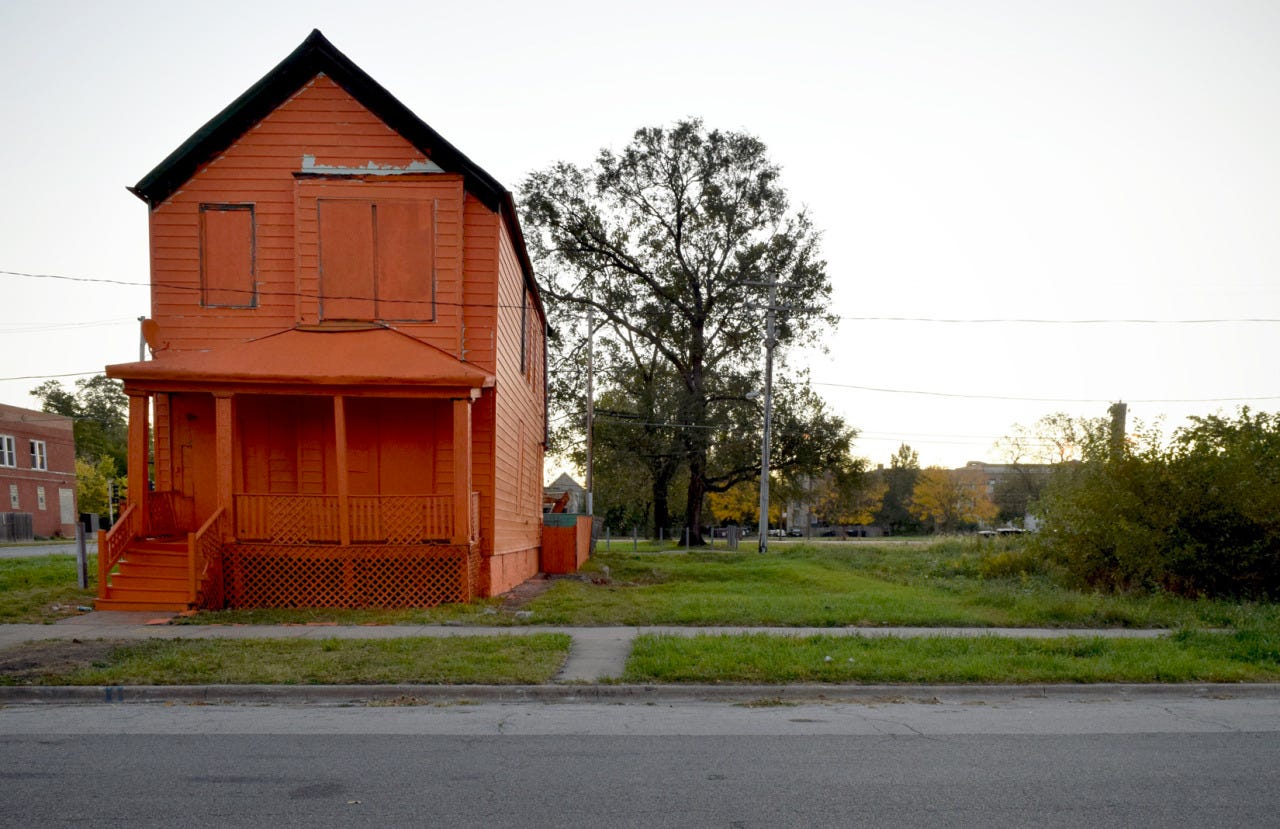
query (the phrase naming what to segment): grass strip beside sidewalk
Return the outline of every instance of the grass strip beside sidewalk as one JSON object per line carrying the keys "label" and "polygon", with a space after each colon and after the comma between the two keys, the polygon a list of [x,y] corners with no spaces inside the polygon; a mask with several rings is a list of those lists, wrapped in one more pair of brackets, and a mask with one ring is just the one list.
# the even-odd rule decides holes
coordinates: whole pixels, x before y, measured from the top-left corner
{"label": "grass strip beside sidewalk", "polygon": [[1218,633],[1185,631],[1166,638],[1138,640],[1074,637],[1057,639],[983,638],[864,638],[853,636],[788,637],[767,634],[694,636],[646,635],[637,638],[621,681],[636,683],[798,683],[953,684],[1252,682],[1280,680],[1280,635],[1257,631]]}
{"label": "grass strip beside sidewalk", "polygon": [[565,663],[571,640],[566,634],[533,634],[513,636],[450,638],[402,638],[382,640],[275,640],[159,639],[125,642],[104,640],[35,642],[0,651],[0,685],[92,685],[357,684],[538,684],[550,681]]}

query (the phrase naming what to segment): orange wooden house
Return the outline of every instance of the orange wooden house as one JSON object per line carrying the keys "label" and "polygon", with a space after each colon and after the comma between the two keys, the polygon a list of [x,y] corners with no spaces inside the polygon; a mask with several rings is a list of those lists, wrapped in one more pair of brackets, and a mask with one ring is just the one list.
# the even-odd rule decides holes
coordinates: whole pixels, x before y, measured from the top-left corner
{"label": "orange wooden house", "polygon": [[[130,507],[100,543],[99,609],[144,609],[238,606],[419,606],[502,593],[538,572],[541,538],[541,476],[545,438],[545,316],[509,191],[412,113],[315,30],[293,53],[196,133],[130,190],[149,206],[152,287],[150,319],[143,324],[153,359],[107,367],[108,376],[121,379],[130,400]],[[148,444],[153,446],[153,480],[148,480]]]}

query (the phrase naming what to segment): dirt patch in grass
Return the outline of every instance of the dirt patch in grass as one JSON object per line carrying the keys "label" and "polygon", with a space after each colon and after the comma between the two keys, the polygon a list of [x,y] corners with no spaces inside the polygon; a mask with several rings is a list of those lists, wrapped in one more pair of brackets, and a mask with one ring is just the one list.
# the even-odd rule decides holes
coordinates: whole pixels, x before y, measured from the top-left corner
{"label": "dirt patch in grass", "polygon": [[552,585],[553,579],[542,573],[518,585],[502,595],[502,603],[501,610],[509,612],[524,609],[527,604],[544,594]]}
{"label": "dirt patch in grass", "polygon": [[72,639],[74,640],[52,640],[26,644],[0,651],[0,684],[19,685],[38,684],[51,678],[68,674],[108,661],[112,652],[123,643],[117,641]]}

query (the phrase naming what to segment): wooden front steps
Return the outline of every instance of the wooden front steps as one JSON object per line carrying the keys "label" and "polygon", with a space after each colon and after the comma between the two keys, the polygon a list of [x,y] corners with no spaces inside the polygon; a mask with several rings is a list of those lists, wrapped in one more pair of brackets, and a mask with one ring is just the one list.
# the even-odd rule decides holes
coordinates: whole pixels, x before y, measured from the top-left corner
{"label": "wooden front steps", "polygon": [[95,599],[95,610],[163,611],[180,611],[189,609],[188,547],[186,538],[154,538],[150,539],[136,539],[128,545],[117,571],[110,575],[104,591],[106,597]]}

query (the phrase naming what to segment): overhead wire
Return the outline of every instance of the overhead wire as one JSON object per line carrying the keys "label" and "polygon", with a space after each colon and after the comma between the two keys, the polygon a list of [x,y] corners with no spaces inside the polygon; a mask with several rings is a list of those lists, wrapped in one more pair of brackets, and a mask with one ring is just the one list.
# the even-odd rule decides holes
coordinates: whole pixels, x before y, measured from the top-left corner
{"label": "overhead wire", "polygon": [[[947,324],[1102,325],[1191,325],[1280,323],[1280,318],[1255,317],[1178,319],[1117,318],[1061,319],[1033,318],[956,318],[889,316],[856,316],[836,315],[843,320],[870,322],[898,322]],[[1093,404],[1112,401],[1104,398],[1032,397],[1024,396],[946,392],[812,381],[813,385],[878,393],[958,399],[1016,402]],[[199,285],[143,282],[117,279],[28,272],[0,269],[0,275],[133,287],[161,287],[174,290],[197,292],[203,290]],[[442,305],[453,307],[473,307],[516,310],[525,307],[517,304],[460,302],[435,298],[428,300],[379,299],[365,296],[330,296],[323,299],[330,299]],[[1229,397],[1201,398],[1164,398],[1136,399],[1128,402],[1144,404],[1185,404],[1280,400],[1280,395],[1241,395]],[[0,382],[85,376],[100,373],[90,371],[55,374],[0,377]],[[318,294],[295,291],[273,291],[256,289],[250,292],[259,297],[270,296],[310,299],[322,299]],[[114,319],[81,324],[67,323],[68,328],[118,323]],[[33,327],[25,330],[0,330],[0,334],[9,333],[37,333],[43,329]],[[565,354],[549,370],[557,369],[571,358],[572,354]],[[49,330],[59,330],[61,326],[55,323]]]}

